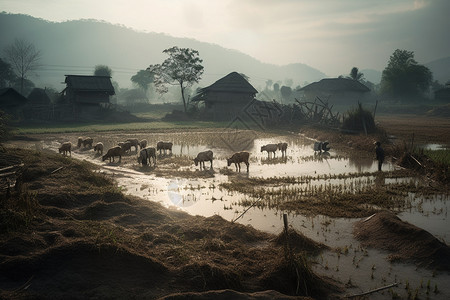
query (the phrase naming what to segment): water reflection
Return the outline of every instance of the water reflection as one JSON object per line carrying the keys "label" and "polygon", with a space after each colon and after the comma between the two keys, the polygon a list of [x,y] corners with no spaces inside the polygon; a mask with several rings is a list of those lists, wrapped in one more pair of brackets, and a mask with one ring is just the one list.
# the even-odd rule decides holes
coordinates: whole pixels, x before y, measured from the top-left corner
{"label": "water reflection", "polygon": [[355,155],[349,155],[348,160],[349,166],[353,168],[359,173],[374,171],[373,168],[376,163],[377,165],[377,163],[374,159],[370,157],[366,157]]}
{"label": "water reflection", "polygon": [[285,157],[269,158],[262,158],[261,160],[261,164],[266,165],[284,164],[286,164],[288,160],[287,156],[283,156]]}
{"label": "water reflection", "polygon": [[449,149],[447,145],[437,144],[433,144],[429,143],[431,144],[425,144],[418,147],[427,150],[434,150],[432,151],[441,150],[445,150]]}
{"label": "water reflection", "polygon": [[[154,176],[154,170],[142,168],[137,172],[132,172],[133,166],[128,165],[108,166],[95,157],[93,152],[85,151],[76,151],[73,157],[89,160],[100,165],[114,174],[119,185],[125,187],[125,192],[148,200],[162,203],[165,207],[175,207],[194,215],[211,216],[217,214],[228,220],[233,220],[247,209],[239,204],[244,202],[253,203],[257,199],[219,187],[221,182],[227,182],[231,178],[299,176],[315,176],[317,180],[310,181],[308,186],[290,184],[287,188],[312,189],[313,185],[336,186],[342,185],[342,192],[350,190],[356,192],[366,186],[396,184],[413,180],[413,178],[385,178],[386,172],[378,173],[376,163],[371,156],[350,156],[332,151],[315,156],[311,141],[297,136],[287,136],[261,139],[253,137],[248,145],[251,153],[250,173],[221,172],[227,166],[224,158],[232,152],[223,139],[219,139],[217,132],[209,134],[157,134],[148,139],[150,146],[160,140],[170,140],[174,142],[174,157],[193,157],[199,152],[213,148],[215,160],[214,165],[218,172],[213,170],[197,171],[193,165],[189,167],[192,172],[211,172],[211,177],[199,179],[179,179]],[[404,268],[404,264],[391,265],[384,259],[386,253],[379,254],[369,249],[367,256],[355,250],[358,244],[352,237],[352,225],[355,220],[330,218],[323,216],[308,217],[290,214],[289,219],[290,225],[312,239],[334,247],[346,247],[352,251],[350,255],[336,256],[335,252],[326,253],[316,266],[329,266],[340,279],[347,280],[350,276],[353,283],[366,290],[371,289],[375,285],[385,285],[384,279],[397,279],[419,282],[430,278],[434,283],[441,278],[448,281],[448,277],[436,277],[411,267],[406,271],[398,268]],[[449,201],[448,195],[427,198],[410,193],[405,201],[411,202],[411,209],[398,214],[401,219],[428,231],[445,242],[450,239],[450,225],[448,217]],[[281,212],[275,209],[252,207],[237,222],[277,234],[282,229]],[[260,145],[279,142],[288,141],[287,157],[268,160],[259,153]],[[373,172],[368,176],[361,176],[356,179],[326,179],[324,175],[334,175],[363,172]],[[56,152],[59,144],[48,141],[30,145],[38,149],[47,147]],[[443,300],[449,296],[448,285],[438,282]],[[376,265],[375,279],[367,280],[367,270],[371,270]],[[395,166],[386,162],[382,170],[393,170]],[[113,145],[113,140],[125,140],[128,136],[124,135],[120,138],[112,137],[109,143]],[[352,261],[355,256],[360,266],[356,269]],[[285,187],[273,187],[274,191]]]}

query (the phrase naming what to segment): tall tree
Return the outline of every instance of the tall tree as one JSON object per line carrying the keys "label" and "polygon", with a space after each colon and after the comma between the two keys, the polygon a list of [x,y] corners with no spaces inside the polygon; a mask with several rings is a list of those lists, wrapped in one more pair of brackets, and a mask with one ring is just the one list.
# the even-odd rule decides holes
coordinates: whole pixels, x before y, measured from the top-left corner
{"label": "tall tree", "polygon": [[41,55],[40,51],[36,49],[34,45],[26,40],[16,39],[12,45],[7,46],[4,50],[6,58],[9,63],[16,74],[20,79],[21,84],[20,85],[22,94],[24,90],[24,82],[30,72],[38,68]]}
{"label": "tall tree", "polygon": [[360,82],[364,81],[364,74],[358,71],[360,70],[356,67],[353,67],[350,72],[349,76],[346,77],[349,79],[355,80]]}
{"label": "tall tree", "polygon": [[105,65],[96,65],[95,68],[94,72],[94,76],[107,76],[112,77],[112,74],[113,72],[111,68]]}
{"label": "tall tree", "polygon": [[273,89],[275,93],[278,93],[280,89],[280,85],[277,81],[274,85],[273,83]]}
{"label": "tall tree", "polygon": [[284,100],[289,100],[292,94],[292,88],[289,86],[282,86],[280,89],[280,91],[281,95]]}
{"label": "tall tree", "polygon": [[147,70],[141,70],[131,77],[131,81],[140,88],[146,92],[147,92],[150,84],[153,83],[154,79],[154,73],[150,72],[147,68]]}
{"label": "tall tree", "polygon": [[185,94],[185,89],[200,81],[204,68],[201,64],[203,60],[199,58],[199,52],[189,48],[179,48],[175,46],[165,50],[162,52],[170,56],[160,65],[150,65],[147,69],[155,74],[154,82],[158,92],[165,93],[168,91],[166,84],[179,85],[185,112],[187,112],[187,106]]}
{"label": "tall tree", "polygon": [[381,87],[381,91],[384,93],[390,94],[397,97],[401,97],[419,95],[428,91],[432,82],[432,72],[426,67],[417,63],[414,58],[414,51],[401,50],[397,49],[391,56],[387,66],[382,72]]}
{"label": "tall tree", "polygon": [[15,81],[17,80],[17,77],[12,69],[10,64],[0,58],[0,88],[12,86]]}

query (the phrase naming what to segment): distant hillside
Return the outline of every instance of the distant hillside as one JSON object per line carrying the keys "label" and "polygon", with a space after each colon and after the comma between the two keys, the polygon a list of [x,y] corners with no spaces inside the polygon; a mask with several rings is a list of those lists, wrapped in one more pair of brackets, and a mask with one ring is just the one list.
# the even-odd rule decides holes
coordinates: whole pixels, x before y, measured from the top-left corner
{"label": "distant hillside", "polygon": [[63,88],[64,74],[72,74],[89,75],[93,74],[95,65],[103,64],[109,66],[113,71],[113,80],[117,81],[121,87],[131,87],[130,79],[138,70],[147,68],[150,64],[160,63],[167,57],[162,51],[173,46],[188,47],[199,51],[205,70],[200,86],[206,86],[214,82],[223,76],[233,71],[246,74],[250,78],[250,82],[259,90],[265,87],[265,82],[269,79],[283,82],[287,79],[293,79],[293,87],[316,81],[327,76],[318,70],[300,63],[281,66],[263,63],[247,55],[237,51],[223,48],[217,45],[186,38],[176,38],[164,34],[139,32],[126,27],[93,20],[84,20],[55,23],[23,15],[0,13],[0,50],[13,43],[15,38],[24,39],[33,43],[42,52],[41,68],[37,72],[38,78],[31,78],[36,84],[50,86],[59,90]]}
{"label": "distant hillside", "polygon": [[429,68],[433,74],[433,80],[438,80],[441,84],[445,84],[445,83],[450,81],[450,57],[445,57],[447,58],[442,58],[425,64],[425,66]]}

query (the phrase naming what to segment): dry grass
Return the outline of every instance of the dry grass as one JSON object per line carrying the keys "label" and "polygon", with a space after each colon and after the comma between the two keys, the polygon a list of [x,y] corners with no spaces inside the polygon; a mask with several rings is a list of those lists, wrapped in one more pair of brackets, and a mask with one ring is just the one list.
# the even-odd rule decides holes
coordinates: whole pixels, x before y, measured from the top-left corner
{"label": "dry grass", "polygon": [[[292,273],[284,273],[286,263],[280,262],[280,246],[271,242],[273,236],[243,225],[230,223],[218,216],[207,218],[190,216],[184,213],[165,209],[159,204],[123,195],[104,175],[92,173],[93,165],[57,155],[19,150],[19,154],[25,161],[23,189],[2,202],[8,209],[25,216],[16,222],[16,226],[5,227],[12,219],[1,218],[0,225],[2,229],[0,236],[0,298],[27,298],[31,297],[56,298],[76,297],[83,298],[107,298],[111,297],[128,298],[131,294],[137,297],[157,298],[176,292],[199,292],[222,289],[234,289],[244,293],[265,290],[267,280],[284,284],[272,286],[280,292],[304,295],[305,290],[297,289],[298,280],[291,281]],[[304,272],[315,278],[314,284],[308,288],[308,295],[320,297],[334,290],[313,274],[303,258]],[[28,280],[32,285],[22,286]],[[51,173],[62,165],[63,169]]]}
{"label": "dry grass", "polygon": [[438,240],[431,234],[426,231],[406,222],[401,221],[395,214],[385,211],[381,211],[369,219],[358,221],[354,226],[354,230],[356,238],[361,241],[364,247],[374,247],[385,250],[390,251],[389,259],[395,261],[414,261],[417,265],[433,269],[444,270],[450,270],[450,247]]}
{"label": "dry grass", "polygon": [[397,115],[393,116],[387,115],[378,115],[376,120],[380,125],[383,128],[391,135],[395,135],[400,140],[409,141],[410,143],[413,133],[415,142],[420,144],[433,143],[448,144],[450,139],[450,118],[433,117],[417,115]]}

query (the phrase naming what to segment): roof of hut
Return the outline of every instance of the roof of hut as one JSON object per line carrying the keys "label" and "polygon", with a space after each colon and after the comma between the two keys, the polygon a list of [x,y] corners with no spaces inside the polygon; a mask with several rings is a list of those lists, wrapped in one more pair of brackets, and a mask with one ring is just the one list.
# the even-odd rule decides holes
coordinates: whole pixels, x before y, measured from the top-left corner
{"label": "roof of hut", "polygon": [[96,76],[74,75],[65,75],[66,77],[65,82],[68,88],[70,88],[76,91],[94,92],[108,92],[111,96],[115,94],[114,88],[111,82],[111,76]]}
{"label": "roof of hut", "polygon": [[258,91],[242,76],[238,72],[233,72],[218,80],[210,86],[200,89],[196,95],[190,101],[200,101],[205,99],[203,97],[205,93],[212,92],[237,93],[254,94],[258,93]]}
{"label": "roof of hut", "polygon": [[50,104],[51,102],[51,101],[44,89],[38,88],[34,88],[28,96],[28,100],[29,99],[31,103],[36,104]]}
{"label": "roof of hut", "polygon": [[326,78],[316,82],[312,83],[298,90],[301,91],[311,91],[334,92],[338,92],[349,91],[362,92],[362,93],[371,91],[370,89],[358,81],[357,80],[342,78]]}
{"label": "roof of hut", "polygon": [[16,107],[24,104],[28,102],[28,99],[13,88],[1,88],[0,91],[0,108],[7,108]]}

